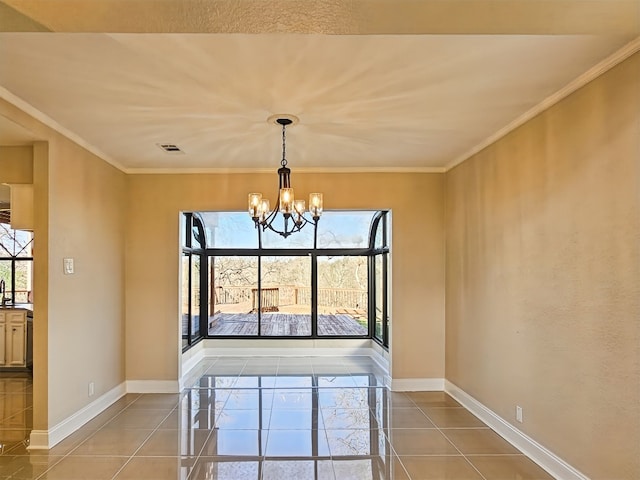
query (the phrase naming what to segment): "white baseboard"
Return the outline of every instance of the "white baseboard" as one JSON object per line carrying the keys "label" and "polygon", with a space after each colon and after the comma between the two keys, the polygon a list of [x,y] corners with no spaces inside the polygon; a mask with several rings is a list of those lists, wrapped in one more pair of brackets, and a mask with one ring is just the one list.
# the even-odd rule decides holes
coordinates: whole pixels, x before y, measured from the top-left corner
{"label": "white baseboard", "polygon": [[444,378],[419,378],[397,379],[391,378],[390,383],[390,389],[393,391],[405,392],[403,391],[444,391]]}
{"label": "white baseboard", "polygon": [[32,430],[28,450],[49,449],[74,432],[110,406],[127,393],[124,383],[121,383],[75,413],[48,430]]}
{"label": "white baseboard", "polygon": [[274,339],[267,342],[263,340],[241,339],[226,339],[222,340],[209,339],[202,341],[205,357],[230,356],[341,356],[360,355],[369,356],[371,352],[371,339],[324,339],[320,340],[312,339],[290,339],[284,340]]}
{"label": "white baseboard", "polygon": [[179,393],[180,389],[179,382],[176,380],[126,380],[126,393]]}
{"label": "white baseboard", "polygon": [[182,364],[181,376],[184,377],[189,374],[192,369],[203,359],[205,358],[205,352],[204,343],[201,341],[195,346],[183,353],[181,358]]}
{"label": "white baseboard", "polygon": [[555,478],[565,480],[590,480],[587,476],[583,474],[556,455],[515,427],[471,396],[454,384],[446,380],[444,390],[461,404],[528,457]]}

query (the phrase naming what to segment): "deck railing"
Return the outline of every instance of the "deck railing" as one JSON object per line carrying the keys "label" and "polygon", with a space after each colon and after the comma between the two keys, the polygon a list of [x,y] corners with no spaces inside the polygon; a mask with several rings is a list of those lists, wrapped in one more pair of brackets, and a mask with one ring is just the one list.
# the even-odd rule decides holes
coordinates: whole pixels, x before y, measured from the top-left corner
{"label": "deck railing", "polygon": [[[311,288],[283,285],[274,287],[263,287],[261,300],[263,311],[277,311],[277,307],[284,305],[311,305]],[[318,288],[318,306],[357,309],[366,309],[368,295],[367,290],[353,289]],[[215,288],[215,303],[219,305],[226,305],[244,303],[248,303],[257,311],[257,289],[253,286],[225,286]]]}

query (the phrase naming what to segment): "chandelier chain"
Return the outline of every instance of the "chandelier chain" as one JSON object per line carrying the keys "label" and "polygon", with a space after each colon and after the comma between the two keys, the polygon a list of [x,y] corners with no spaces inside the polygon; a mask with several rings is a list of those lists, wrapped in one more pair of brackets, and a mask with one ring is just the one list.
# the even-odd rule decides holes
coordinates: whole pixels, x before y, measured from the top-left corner
{"label": "chandelier chain", "polygon": [[287,163],[286,156],[286,136],[285,134],[286,124],[282,124],[282,156],[281,165],[282,167],[286,167]]}

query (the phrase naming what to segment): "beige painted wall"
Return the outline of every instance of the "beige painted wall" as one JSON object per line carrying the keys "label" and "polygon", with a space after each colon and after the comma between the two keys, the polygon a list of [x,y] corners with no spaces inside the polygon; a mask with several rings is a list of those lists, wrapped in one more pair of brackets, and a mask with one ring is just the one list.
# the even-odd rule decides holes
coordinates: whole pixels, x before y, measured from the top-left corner
{"label": "beige painted wall", "polygon": [[446,378],[512,423],[516,404],[524,407],[524,423],[516,426],[592,479],[640,479],[640,53],[631,58],[445,175],[446,179],[447,266],[446,273]]}
{"label": "beige painted wall", "polygon": [[[276,198],[277,176],[275,166],[273,174],[193,175],[129,175],[128,180],[128,200],[126,298],[127,380],[176,380],[178,375],[179,315],[179,211],[245,210],[248,192],[259,191]],[[297,192],[323,191],[326,209],[392,209],[393,221],[392,244],[392,374],[394,378],[444,378],[444,295],[443,174],[296,174],[294,169],[292,183]]]}
{"label": "beige painted wall", "polygon": [[14,184],[29,184],[33,183],[33,146],[0,146],[0,169],[2,180],[0,183]]}
{"label": "beige painted wall", "polygon": [[[34,148],[35,241],[34,246],[34,430],[47,430],[76,412],[98,397],[124,381],[124,248],[125,174],[8,103],[0,100],[0,113],[29,130],[39,139]],[[62,263],[65,257],[75,258],[75,275],[63,275]],[[95,381],[95,397],[88,397],[88,381]]]}

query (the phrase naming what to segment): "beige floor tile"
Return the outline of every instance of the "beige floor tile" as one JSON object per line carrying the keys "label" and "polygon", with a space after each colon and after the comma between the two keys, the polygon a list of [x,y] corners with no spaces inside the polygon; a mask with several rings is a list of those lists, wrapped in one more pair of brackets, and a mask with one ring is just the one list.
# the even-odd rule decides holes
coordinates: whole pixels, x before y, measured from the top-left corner
{"label": "beige floor tile", "polygon": [[460,456],[401,456],[400,459],[410,476],[412,480],[483,480],[481,475],[474,469],[464,457]]}
{"label": "beige floor tile", "polygon": [[114,480],[186,480],[192,469],[194,463],[194,459],[177,457],[133,457],[114,478]]}
{"label": "beige floor tile", "polygon": [[136,451],[135,456],[195,456],[199,455],[208,437],[210,432],[206,430],[195,430],[191,431],[185,430],[171,430],[165,429],[154,431],[138,451]]}
{"label": "beige floor tile", "polygon": [[493,431],[485,428],[486,429],[448,429],[441,432],[464,454],[516,454],[520,452],[505,440]]}
{"label": "beige floor tile", "polygon": [[142,408],[143,409],[171,409],[177,407],[181,398],[180,394],[146,394],[140,396],[129,404],[127,408],[132,409]]}
{"label": "beige floor tile", "polygon": [[[255,480],[259,480],[260,470],[260,458],[256,457],[235,457],[231,456],[225,457],[205,457],[199,457],[195,464],[189,480]],[[122,480],[118,477],[117,480]]]}
{"label": "beige floor tile", "polygon": [[421,404],[428,405],[432,407],[460,407],[461,405],[454,399],[445,392],[437,392],[432,391],[428,392],[406,392],[407,397],[417,404]]}
{"label": "beige floor tile", "polygon": [[453,428],[476,427],[485,427],[486,425],[479,419],[464,408],[423,408],[424,412],[435,425],[440,428]]}
{"label": "beige floor tile", "polygon": [[506,455],[504,456],[468,456],[469,460],[482,474],[488,480],[553,480],[553,477],[528,458],[523,455]]}
{"label": "beige floor tile", "polygon": [[396,407],[415,407],[414,401],[412,399],[409,392],[393,392],[384,390],[382,390],[382,399],[389,408]]}
{"label": "beige floor tile", "polygon": [[47,480],[110,480],[122,467],[128,459],[127,457],[101,457],[89,456],[85,457],[79,456],[67,456],[54,466],[41,477],[38,479]]}
{"label": "beige floor tile", "polygon": [[[237,357],[203,361],[192,381],[194,387],[180,394],[127,394],[85,425],[50,450],[30,451],[26,449],[33,411],[30,378],[0,382],[0,400],[7,404],[0,417],[0,431],[6,437],[17,435],[13,443],[5,441],[0,452],[0,477],[15,480],[42,479],[181,480],[215,479],[252,480],[304,480],[316,476],[321,480],[418,480],[422,479],[551,480],[550,476],[500,437],[444,392],[391,392],[384,388],[369,388],[370,378],[363,374],[375,370],[368,359],[321,358],[285,358],[251,359]],[[240,375],[243,369],[251,375]],[[317,375],[313,383],[310,374]]]}
{"label": "beige floor tile", "polygon": [[139,430],[129,429],[125,430],[115,429],[103,429],[98,431],[92,436],[82,443],[74,450],[70,453],[73,455],[97,455],[114,456],[131,455],[139,448],[152,432],[151,430]]}
{"label": "beige floor tile", "polygon": [[406,455],[454,455],[459,454],[458,450],[452,445],[442,433],[435,429],[393,429],[388,431],[388,438],[395,451],[399,456]]}
{"label": "beige floor tile", "polygon": [[162,410],[132,409],[126,409],[103,426],[106,429],[155,429],[166,419],[171,412],[166,410]]}
{"label": "beige floor tile", "polygon": [[381,423],[386,428],[435,428],[435,426],[420,409],[414,407],[412,408],[391,408],[386,412],[387,418]]}

